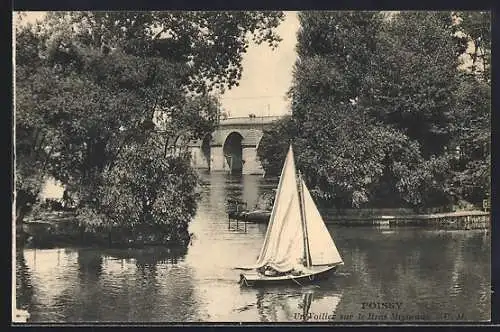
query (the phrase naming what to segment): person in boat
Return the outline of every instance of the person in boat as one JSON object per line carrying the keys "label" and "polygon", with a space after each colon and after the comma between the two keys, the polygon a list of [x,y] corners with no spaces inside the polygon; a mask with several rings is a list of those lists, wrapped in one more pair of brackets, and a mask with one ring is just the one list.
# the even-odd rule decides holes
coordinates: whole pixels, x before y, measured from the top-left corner
{"label": "person in boat", "polygon": [[271,266],[266,264],[266,265],[258,269],[257,270],[257,271],[265,276],[274,277],[288,275],[301,275],[302,273],[303,272],[293,269],[291,271],[283,272],[278,271]]}
{"label": "person in boat", "polygon": [[269,265],[266,265],[256,270],[259,272],[259,273],[265,276],[278,276],[282,274]]}

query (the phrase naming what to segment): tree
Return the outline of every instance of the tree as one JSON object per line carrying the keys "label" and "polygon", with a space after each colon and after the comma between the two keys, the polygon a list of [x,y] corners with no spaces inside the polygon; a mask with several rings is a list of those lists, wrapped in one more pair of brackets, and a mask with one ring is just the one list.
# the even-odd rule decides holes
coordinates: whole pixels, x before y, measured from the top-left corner
{"label": "tree", "polygon": [[[82,205],[106,216],[114,215],[110,212],[109,197],[105,189],[109,187],[124,193],[115,197],[126,199],[130,193],[130,184],[110,183],[108,177],[118,170],[136,172],[138,167],[156,170],[161,173],[170,167],[149,159],[134,160],[140,164],[133,164],[133,151],[144,153],[150,145],[153,154],[157,148],[150,136],[160,130],[161,134],[154,137],[165,147],[182,133],[187,140],[202,137],[215,126],[218,116],[218,104],[209,92],[214,89],[222,90],[236,85],[242,69],[241,58],[252,36],[259,42],[268,42],[272,45],[280,40],[273,30],[282,18],[282,13],[276,12],[92,12],[48,13],[43,24],[21,28],[17,33],[16,58],[16,138],[24,148],[17,151],[17,165],[26,165],[26,173],[19,169],[18,175],[30,173],[29,146],[33,146],[37,132],[46,127],[40,151],[44,151],[47,167],[43,171],[77,190]],[[172,163],[185,164],[185,156],[177,155],[169,158]],[[185,185],[181,194],[191,197],[193,188]],[[181,171],[189,178],[189,166]],[[159,223],[164,218],[158,214]],[[42,181],[33,181],[39,186]],[[135,181],[129,177],[127,183]],[[45,160],[39,156],[36,161]]]}
{"label": "tree", "polygon": [[402,131],[412,139],[418,141],[422,147],[422,153],[427,157],[440,155],[449,142],[450,138],[449,125],[452,121],[453,95],[456,88],[458,59],[455,53],[455,43],[449,30],[442,26],[441,13],[427,12],[400,12],[384,24],[378,35],[377,59],[378,69],[372,72],[370,92],[362,101],[375,117],[384,123]]}
{"label": "tree", "polygon": [[296,124],[291,116],[286,116],[279,120],[270,128],[264,130],[263,135],[259,143],[257,150],[257,155],[267,176],[278,176],[280,175],[289,145],[293,138],[297,136]]}
{"label": "tree", "polygon": [[[489,102],[488,87],[464,76],[459,68],[459,57],[465,50],[469,39],[458,33],[466,28],[457,23],[457,16],[450,12],[404,12],[388,14],[384,13],[362,12],[354,13],[309,12],[298,15],[301,21],[297,48],[299,56],[294,71],[294,78],[290,94],[292,98],[292,119],[284,121],[265,133],[259,148],[259,154],[266,172],[282,164],[286,148],[272,141],[272,137],[291,137],[291,133],[295,134],[297,164],[306,174],[307,181],[317,199],[322,199],[339,207],[371,205],[387,207],[389,201],[397,207],[408,205],[416,208],[446,205],[461,198],[478,197],[486,181],[489,112],[487,106]],[[468,150],[467,156],[457,163],[453,152],[457,146]]]}
{"label": "tree", "polygon": [[382,175],[389,155],[397,156],[396,160],[405,158],[414,159],[420,148],[408,140],[396,130],[379,126],[359,101],[368,91],[370,74],[374,69],[373,57],[376,51],[376,35],[384,16],[374,12],[308,12],[299,14],[301,26],[298,36],[298,51],[299,57],[294,70],[294,79],[290,92],[293,99],[292,112],[292,120],[285,120],[273,129],[265,133],[259,148],[259,154],[266,172],[276,173],[276,168],[281,166],[286,147],[276,143],[270,143],[274,137],[294,138],[294,142],[298,167],[303,171],[314,196],[325,204],[333,204],[339,207],[363,205],[371,199]]}
{"label": "tree", "polygon": [[[47,147],[47,142],[57,142],[58,138],[50,129],[42,114],[26,110],[23,105],[32,102],[33,95],[27,91],[31,85],[35,85],[35,80],[30,81],[30,73],[22,65],[31,62],[35,67],[40,65],[41,61],[38,56],[38,37],[35,30],[30,29],[16,29],[16,46],[17,62],[21,64],[16,68],[16,125],[15,129],[16,187],[16,220],[18,224],[30,212],[38,197],[44,177],[50,172],[51,166],[50,157],[54,147]],[[39,83],[44,82],[40,79]]]}
{"label": "tree", "polygon": [[[290,93],[295,104],[311,102],[306,98],[312,98],[320,99],[327,96],[338,102],[348,103],[355,100],[361,95],[366,74],[374,69],[374,64],[372,60],[375,51],[376,41],[375,37],[384,16],[377,12],[300,12],[299,16],[301,27],[297,36],[298,42],[297,47],[298,59],[294,71],[294,80]],[[308,72],[316,70],[320,65],[324,71],[317,71],[321,76],[308,76]],[[294,118],[302,114],[294,110]]]}
{"label": "tree", "polygon": [[491,190],[490,186],[491,156],[490,144],[491,140],[491,86],[487,83],[473,74],[464,73],[461,77],[461,81],[456,92],[457,107],[454,113],[456,120],[452,126],[453,134],[453,142],[451,146],[455,152],[455,157],[452,163],[452,176],[448,181],[447,187],[450,194],[460,199],[479,205],[485,197],[490,197]]}
{"label": "tree", "polygon": [[[355,105],[336,106],[328,101],[310,108],[310,122],[298,123],[291,119],[284,119],[270,130],[265,131],[259,147],[258,154],[267,175],[279,175],[289,142],[293,141],[297,166],[304,174],[305,179],[313,195],[320,205],[340,208],[361,206],[370,201],[374,200],[379,191],[387,167],[396,167],[401,164],[417,165],[419,161],[419,146],[398,131],[380,126],[369,117],[363,115]],[[398,196],[392,193],[395,204],[401,204]],[[280,137],[279,143],[275,137]]]}
{"label": "tree", "polygon": [[480,204],[484,198],[491,196],[490,176],[491,160],[490,142],[491,138],[491,42],[491,14],[487,12],[455,12],[457,20],[456,28],[457,32],[469,46],[466,52],[462,56],[464,64],[461,68],[458,87],[455,93],[456,105],[454,115],[456,119],[452,127],[454,131],[454,142],[453,146],[458,153],[453,166],[453,176],[449,181],[449,190],[452,195],[476,204]]}
{"label": "tree", "polygon": [[151,134],[144,142],[129,144],[116,162],[114,167],[104,172],[103,177],[103,183],[99,188],[100,192],[97,196],[101,198],[99,209],[104,223],[149,234],[166,235],[170,242],[186,244],[189,238],[188,227],[189,222],[196,212],[198,195],[196,191],[198,176],[190,166],[190,153],[185,151],[165,156],[160,134]]}
{"label": "tree", "polygon": [[127,54],[146,57],[158,57],[177,63],[189,64],[188,81],[185,87],[187,91],[203,92],[213,89],[223,90],[237,85],[242,71],[242,54],[246,52],[251,37],[258,44],[265,42],[274,48],[281,39],[274,30],[285,16],[282,12],[255,12],[251,11],[231,12],[178,11],[168,12],[56,12],[50,14],[47,31],[64,24],[72,29],[72,38],[85,45],[107,52],[119,47]]}
{"label": "tree", "polygon": [[421,159],[417,167],[401,169],[396,167],[392,172],[399,179],[395,184],[402,197],[408,202],[417,207],[442,206],[451,203],[454,199],[447,187],[447,180],[452,177],[450,147],[454,142],[457,100],[455,95],[460,81],[458,68],[459,62],[458,52],[463,51],[463,40],[455,38],[457,29],[451,12],[401,12],[387,21],[379,32],[376,61],[379,65],[379,69],[373,73],[371,89],[371,94],[362,100],[371,114],[385,125],[398,129],[421,146]]}

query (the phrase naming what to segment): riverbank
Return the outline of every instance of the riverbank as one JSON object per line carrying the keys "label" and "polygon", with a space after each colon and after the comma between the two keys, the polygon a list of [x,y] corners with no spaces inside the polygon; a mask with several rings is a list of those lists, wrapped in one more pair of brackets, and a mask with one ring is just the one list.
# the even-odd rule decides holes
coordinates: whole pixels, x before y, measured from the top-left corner
{"label": "riverbank", "polygon": [[481,211],[459,211],[454,212],[427,214],[397,215],[387,215],[375,216],[371,218],[343,218],[340,216],[331,217],[327,216],[328,223],[333,224],[348,225],[352,226],[361,225],[390,226],[418,226],[431,227],[441,229],[459,230],[482,229],[489,229],[491,217],[490,213]]}
{"label": "riverbank", "polygon": [[181,247],[186,246],[190,240],[189,233],[183,234],[177,239],[173,238],[165,232],[158,228],[139,230],[133,230],[120,227],[107,228],[98,226],[90,228],[80,222],[75,212],[59,211],[53,211],[51,212],[45,212],[32,219],[27,219],[22,225],[17,227],[16,232],[16,238],[19,246],[36,247],[45,247],[43,248],[66,246],[78,246],[82,245],[115,248],[141,248],[148,246]]}
{"label": "riverbank", "polygon": [[[322,214],[326,224],[333,224],[347,226],[413,226],[432,227],[440,229],[466,230],[473,229],[490,229],[491,216],[489,212],[479,211],[463,211],[427,214],[407,214],[385,215],[341,214],[329,212],[323,212]],[[228,214],[229,218],[243,221],[261,223],[267,223],[270,217],[271,211],[258,210],[260,211],[251,211],[233,212]]]}

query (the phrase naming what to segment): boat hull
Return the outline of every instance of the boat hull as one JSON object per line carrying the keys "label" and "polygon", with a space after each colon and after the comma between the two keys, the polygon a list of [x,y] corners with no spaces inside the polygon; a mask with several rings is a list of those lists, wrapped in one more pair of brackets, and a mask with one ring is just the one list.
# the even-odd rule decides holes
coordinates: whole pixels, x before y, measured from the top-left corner
{"label": "boat hull", "polygon": [[250,222],[259,223],[268,223],[270,218],[271,212],[269,211],[261,210],[259,211],[254,211],[248,212],[245,216],[245,220]]}
{"label": "boat hull", "polygon": [[341,264],[334,265],[313,267],[309,273],[298,275],[294,275],[274,276],[276,277],[262,275],[255,271],[248,273],[240,273],[240,286],[253,287],[282,284],[293,284],[301,286],[306,284],[310,284],[321,280],[328,279],[331,274],[334,273]]}
{"label": "boat hull", "polygon": [[258,210],[256,211],[238,211],[240,212],[234,211],[228,212],[228,218],[231,219],[238,220],[255,223],[262,224],[268,223],[270,218],[271,213],[270,211],[262,210]]}

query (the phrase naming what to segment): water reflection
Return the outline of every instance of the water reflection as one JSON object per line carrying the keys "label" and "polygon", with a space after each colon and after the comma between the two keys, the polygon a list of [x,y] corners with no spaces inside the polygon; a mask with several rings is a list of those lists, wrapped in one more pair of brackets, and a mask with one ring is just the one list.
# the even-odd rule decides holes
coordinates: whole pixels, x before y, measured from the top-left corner
{"label": "water reflection", "polygon": [[[79,282],[84,284],[89,283],[94,283],[98,282],[99,278],[102,273],[103,267],[103,258],[101,252],[93,250],[81,249],[77,249],[77,257]],[[60,251],[58,251],[58,259],[60,262]]]}
{"label": "water reflection", "polygon": [[[388,238],[375,231],[369,231],[369,236],[355,235],[356,229],[345,228],[335,231],[342,239],[341,243],[350,242],[344,255],[347,268],[351,267],[351,275],[346,284],[345,298],[356,299],[342,302],[339,310],[346,313],[360,311],[363,303],[374,301],[382,302],[403,301],[402,309],[396,314],[405,316],[414,313],[423,313],[426,320],[445,320],[445,313],[461,312],[464,320],[490,319],[490,308],[484,295],[488,290],[490,281],[489,254],[489,242],[484,240],[483,232],[439,232],[414,229],[400,229]],[[387,313],[386,309],[375,309],[370,311],[376,318]],[[393,320],[391,311],[387,320]]]}
{"label": "water reflection", "polygon": [[32,287],[30,272],[27,264],[22,250],[16,250],[16,308],[24,310],[30,310],[30,305],[33,300],[33,285]]}
{"label": "water reflection", "polygon": [[[260,322],[275,322],[284,321],[299,322],[332,321],[336,320],[336,309],[342,298],[342,292],[338,290],[327,289],[317,285],[297,288],[261,288],[254,291],[256,294],[256,301],[254,306]],[[253,305],[249,305],[239,310],[248,310],[252,309]]]}
{"label": "water reflection", "polygon": [[[456,320],[488,320],[490,315],[490,236],[481,231],[432,231],[415,228],[380,229],[365,227],[352,228],[329,226],[346,265],[333,277],[315,286],[302,288],[297,285],[256,289],[239,287],[238,282],[239,271],[233,267],[253,263],[259,253],[267,225],[248,223],[246,232],[236,232],[229,227],[224,203],[229,196],[248,201],[251,208],[260,194],[275,187],[275,180],[270,181],[258,176],[230,176],[215,173],[205,177],[207,185],[202,188],[202,201],[189,230],[195,234],[190,246],[184,252],[175,252],[163,247],[154,247],[146,249],[114,249],[74,248],[18,251],[16,276],[18,307],[29,309],[33,322],[122,321],[148,322],[153,321],[174,322],[197,321],[267,322],[282,321],[342,321],[373,320],[385,315],[387,321],[403,319],[408,322],[408,315],[419,313],[423,315],[410,319],[443,320],[444,313],[462,313],[463,317],[445,318]],[[362,309],[363,302],[401,302],[400,310]]]}

